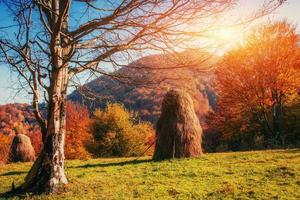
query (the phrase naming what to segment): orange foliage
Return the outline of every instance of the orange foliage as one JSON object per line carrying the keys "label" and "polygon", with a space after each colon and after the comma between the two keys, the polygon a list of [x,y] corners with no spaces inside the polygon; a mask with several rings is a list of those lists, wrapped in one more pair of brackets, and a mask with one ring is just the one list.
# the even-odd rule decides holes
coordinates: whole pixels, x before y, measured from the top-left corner
{"label": "orange foliage", "polygon": [[[4,155],[6,156],[1,156],[0,163],[5,161],[9,148],[11,144],[11,138],[13,138],[15,134],[20,133],[25,134],[30,137],[33,146],[37,155],[40,151],[42,147],[42,137],[40,129],[36,121],[32,110],[30,106],[26,104],[9,104],[0,106],[0,155]],[[72,102],[68,102],[67,107],[67,122],[66,145],[65,153],[67,159],[76,159],[74,158],[83,159],[89,157],[89,153],[85,150],[85,144],[90,138],[90,134],[88,131],[88,126],[90,122],[89,114],[88,110],[84,107],[77,104],[73,104]]]}
{"label": "orange foliage", "polygon": [[223,138],[238,137],[237,133],[252,133],[260,136],[264,138],[264,142],[271,140],[283,144],[284,140],[283,113],[288,105],[294,102],[298,95],[300,88],[300,80],[299,59],[300,55],[299,46],[299,37],[295,31],[295,27],[285,22],[279,22],[263,26],[254,30],[248,39],[245,45],[230,52],[226,55],[216,71],[216,91],[218,95],[218,100],[217,111],[212,118],[211,124],[223,133]]}
{"label": "orange foliage", "polygon": [[31,128],[30,134],[27,134],[29,137],[31,141],[31,142],[37,156],[40,152],[42,147],[42,135],[40,129],[41,128],[37,125],[36,125],[32,127]]}
{"label": "orange foliage", "polygon": [[0,131],[0,164],[5,164],[7,160],[10,148],[10,145],[12,141],[12,137],[3,135]]}
{"label": "orange foliage", "polygon": [[87,151],[85,147],[87,143],[91,138],[91,135],[89,131],[90,119],[88,110],[86,107],[79,104],[78,103],[68,102],[67,105],[67,131],[66,136],[65,155],[67,159],[85,159],[90,157],[90,155]]}
{"label": "orange foliage", "polygon": [[[41,140],[41,134],[40,129],[37,123],[36,122],[34,114],[32,111],[31,107],[27,104],[6,104],[8,105],[4,105],[0,106],[0,136],[3,137],[12,138],[15,134],[20,133],[28,135],[31,139],[32,144],[35,150],[35,151],[37,155],[40,151],[42,143]],[[10,143],[5,143],[6,145],[10,145]]]}

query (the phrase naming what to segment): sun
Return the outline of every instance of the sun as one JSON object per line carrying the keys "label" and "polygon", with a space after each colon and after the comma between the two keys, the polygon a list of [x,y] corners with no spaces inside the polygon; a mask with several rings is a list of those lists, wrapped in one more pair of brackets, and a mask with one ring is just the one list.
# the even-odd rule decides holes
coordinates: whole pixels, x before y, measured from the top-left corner
{"label": "sun", "polygon": [[215,33],[218,38],[225,40],[231,40],[235,38],[237,33],[235,30],[231,29],[222,29],[217,31],[215,32],[217,33]]}
{"label": "sun", "polygon": [[221,56],[233,49],[244,44],[247,40],[249,29],[247,29],[241,25],[242,26],[222,25],[215,26],[210,28],[209,29],[202,32],[197,33],[193,33],[192,45],[201,47],[202,48],[206,48],[208,51]]}
{"label": "sun", "polygon": [[246,37],[247,31],[243,30],[242,28],[236,27],[219,27],[210,32],[209,37],[209,38],[214,45],[215,45],[217,52],[217,53],[221,55],[234,48],[244,43],[246,39]]}
{"label": "sun", "polygon": [[213,31],[212,32],[212,37],[215,39],[220,40],[220,42],[224,41],[225,42],[233,42],[237,40],[241,40],[242,31],[236,28],[219,28],[221,29],[217,29]]}

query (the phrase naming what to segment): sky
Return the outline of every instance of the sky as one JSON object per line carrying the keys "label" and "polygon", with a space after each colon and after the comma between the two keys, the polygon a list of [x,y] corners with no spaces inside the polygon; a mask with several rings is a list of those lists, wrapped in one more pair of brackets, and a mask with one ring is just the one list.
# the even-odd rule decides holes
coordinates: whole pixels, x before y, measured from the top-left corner
{"label": "sky", "polygon": [[[18,92],[19,85],[18,80],[15,74],[11,72],[8,66],[0,64],[0,104],[15,103],[30,103],[31,99],[30,95],[26,94],[26,92]],[[273,13],[266,18],[271,19],[285,19],[292,23],[299,25],[297,29],[300,34],[300,0],[288,0],[287,2]],[[242,17],[245,11],[249,10],[250,8],[254,9],[259,5],[261,5],[262,0],[241,0],[238,6],[234,12],[240,13],[238,15]],[[9,17],[5,8],[0,3],[0,27],[10,23],[11,21]]]}

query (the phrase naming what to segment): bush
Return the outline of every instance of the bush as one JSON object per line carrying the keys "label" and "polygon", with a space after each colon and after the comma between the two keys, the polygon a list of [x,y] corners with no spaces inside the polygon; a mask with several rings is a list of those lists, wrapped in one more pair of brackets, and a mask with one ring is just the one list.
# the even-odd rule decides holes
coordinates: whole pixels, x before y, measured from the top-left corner
{"label": "bush", "polygon": [[143,122],[138,122],[135,114],[126,110],[122,105],[118,104],[107,104],[106,110],[101,110],[99,109],[94,112],[94,118],[92,126],[92,130],[93,136],[94,141],[90,145],[90,149],[93,154],[98,157],[117,156],[138,156],[142,154],[146,149],[149,145],[149,141],[153,135],[154,132],[152,127],[149,123]]}

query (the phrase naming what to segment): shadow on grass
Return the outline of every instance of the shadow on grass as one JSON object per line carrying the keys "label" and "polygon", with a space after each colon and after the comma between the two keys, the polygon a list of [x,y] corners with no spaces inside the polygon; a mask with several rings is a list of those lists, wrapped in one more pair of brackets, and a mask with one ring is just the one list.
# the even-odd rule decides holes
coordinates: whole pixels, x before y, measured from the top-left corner
{"label": "shadow on grass", "polygon": [[[16,189],[15,183],[13,180],[11,187],[11,189],[6,192],[2,193],[0,193],[0,199],[24,199],[29,197],[30,195],[25,193],[21,190],[17,188]],[[21,173],[25,173],[27,172],[23,172]],[[9,173],[8,171],[7,175]],[[19,174],[21,174],[20,172]]]}
{"label": "shadow on grass", "polygon": [[25,194],[23,193],[19,193],[8,192],[0,194],[0,199],[24,199],[29,197],[30,196],[34,196],[32,195]]}
{"label": "shadow on grass", "polygon": [[151,158],[146,160],[132,160],[120,162],[105,163],[89,164],[73,167],[68,167],[71,168],[85,168],[102,167],[119,166],[132,165],[134,165],[143,163],[152,162]]}
{"label": "shadow on grass", "polygon": [[300,148],[296,148],[298,149],[285,149],[285,153],[300,153]]}
{"label": "shadow on grass", "polygon": [[0,174],[0,176],[9,176],[16,175],[25,174],[28,172],[26,171],[11,171],[6,173]]}

